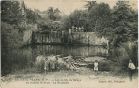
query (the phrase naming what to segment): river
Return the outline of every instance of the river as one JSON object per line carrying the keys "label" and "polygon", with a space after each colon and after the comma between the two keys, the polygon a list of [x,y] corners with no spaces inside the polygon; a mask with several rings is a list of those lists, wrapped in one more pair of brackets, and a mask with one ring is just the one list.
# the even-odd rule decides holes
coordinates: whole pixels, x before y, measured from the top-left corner
{"label": "river", "polygon": [[66,56],[70,55],[75,56],[92,57],[98,56],[99,57],[104,57],[104,58],[108,55],[108,51],[107,49],[102,47],[103,46],[80,46],[76,45],[72,46],[66,45],[65,46],[59,45],[37,45],[33,46],[28,46],[18,49],[4,48],[6,49],[2,50],[2,72],[3,74],[7,74],[13,72],[23,69],[30,68],[28,67],[33,67],[34,61],[35,63],[35,58],[39,55],[43,55],[48,56],[53,54],[54,55],[61,55]]}

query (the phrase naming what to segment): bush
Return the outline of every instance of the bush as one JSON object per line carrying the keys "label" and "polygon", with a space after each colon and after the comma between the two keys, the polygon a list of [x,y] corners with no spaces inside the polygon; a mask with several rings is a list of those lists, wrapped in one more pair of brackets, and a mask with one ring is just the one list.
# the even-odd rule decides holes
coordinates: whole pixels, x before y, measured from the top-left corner
{"label": "bush", "polygon": [[1,34],[2,39],[1,37],[2,41],[1,39],[2,43],[2,47],[8,47],[13,48],[14,47],[18,47],[22,46],[23,41],[22,43],[22,37],[23,37],[22,33],[19,33],[19,29],[15,28],[15,25],[12,25],[5,23],[2,22],[1,26],[2,25],[1,29],[2,27]]}
{"label": "bush", "polygon": [[44,70],[44,61],[39,62],[41,63],[35,65],[37,71],[39,72],[43,72]]}
{"label": "bush", "polygon": [[102,71],[111,71],[112,69],[112,61],[106,60],[108,61],[102,60],[104,61],[99,62],[99,70]]}

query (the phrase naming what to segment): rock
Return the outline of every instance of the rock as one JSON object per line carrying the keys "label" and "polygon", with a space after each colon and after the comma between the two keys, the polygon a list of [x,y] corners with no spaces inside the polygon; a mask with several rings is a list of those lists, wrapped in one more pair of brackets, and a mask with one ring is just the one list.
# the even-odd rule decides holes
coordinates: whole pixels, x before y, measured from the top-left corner
{"label": "rock", "polygon": [[39,64],[40,62],[44,62],[46,60],[46,56],[40,55],[36,57],[35,64]]}
{"label": "rock", "polygon": [[85,58],[85,61],[88,62],[94,62],[95,60],[100,61],[104,60],[105,59],[107,58],[100,57],[94,56],[96,57],[91,57]]}

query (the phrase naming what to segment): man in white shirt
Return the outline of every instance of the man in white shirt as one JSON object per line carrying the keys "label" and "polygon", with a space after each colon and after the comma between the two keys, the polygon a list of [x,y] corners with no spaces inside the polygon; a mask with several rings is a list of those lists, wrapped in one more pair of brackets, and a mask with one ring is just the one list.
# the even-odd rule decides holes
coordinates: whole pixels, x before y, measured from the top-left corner
{"label": "man in white shirt", "polygon": [[135,70],[135,66],[131,59],[130,58],[128,66],[129,70],[129,75],[131,81],[132,79],[133,71]]}

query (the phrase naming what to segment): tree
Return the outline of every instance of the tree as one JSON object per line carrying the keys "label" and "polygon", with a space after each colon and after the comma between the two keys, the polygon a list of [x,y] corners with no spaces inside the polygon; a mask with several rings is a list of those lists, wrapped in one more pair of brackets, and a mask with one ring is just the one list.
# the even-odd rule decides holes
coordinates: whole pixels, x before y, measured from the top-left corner
{"label": "tree", "polygon": [[[130,5],[128,5],[128,2],[124,1],[118,1],[112,12],[112,25],[113,33],[115,36],[115,38],[113,38],[113,41],[117,41],[118,42],[113,42],[117,44],[112,44],[116,47],[120,46],[120,44],[129,40],[129,38],[131,38],[133,31],[137,33],[138,32],[133,30],[137,30],[137,28],[135,25],[132,25],[137,23],[137,22],[135,18],[137,17],[133,16],[133,13],[131,7],[130,9]],[[134,28],[135,26],[136,28]],[[119,37],[116,37],[117,36]]]}
{"label": "tree", "polygon": [[88,14],[89,17],[88,18],[90,24],[89,27],[90,25],[90,30],[93,31],[103,34],[104,34],[103,31],[103,29],[109,28],[110,26],[110,19],[111,21],[110,14],[111,11],[109,5],[104,3],[99,3],[101,4],[98,4],[92,7],[88,12],[89,16]]}
{"label": "tree", "polygon": [[59,9],[58,8],[54,9],[53,7],[49,7],[48,12],[47,10],[49,19],[54,21],[60,18],[60,13],[61,13]]}
{"label": "tree", "polygon": [[[88,28],[88,23],[87,19],[88,21],[87,14],[85,11],[76,10],[68,16],[66,18],[64,21],[65,30],[66,29],[68,29],[72,27],[72,26],[79,27],[85,27],[83,28],[87,30]],[[85,30],[84,29],[84,31],[85,31]]]}
{"label": "tree", "polygon": [[54,20],[60,20],[61,16],[61,14],[60,16],[61,12],[57,7],[54,11],[54,16],[57,18]]}
{"label": "tree", "polygon": [[87,4],[85,6],[88,10],[89,11],[93,6],[97,5],[96,1],[87,1]]}
{"label": "tree", "polygon": [[30,9],[26,8],[26,13],[27,23],[37,23],[37,20],[42,18],[40,18],[40,17],[37,13]]}
{"label": "tree", "polygon": [[0,19],[4,22],[6,22],[10,24],[16,24],[20,22],[22,17],[20,6],[19,2],[17,1],[2,1],[1,4],[1,12],[2,10],[1,14],[2,18]]}
{"label": "tree", "polygon": [[48,10],[48,16],[51,20],[55,20],[54,14],[54,10],[53,7],[50,7]]}

